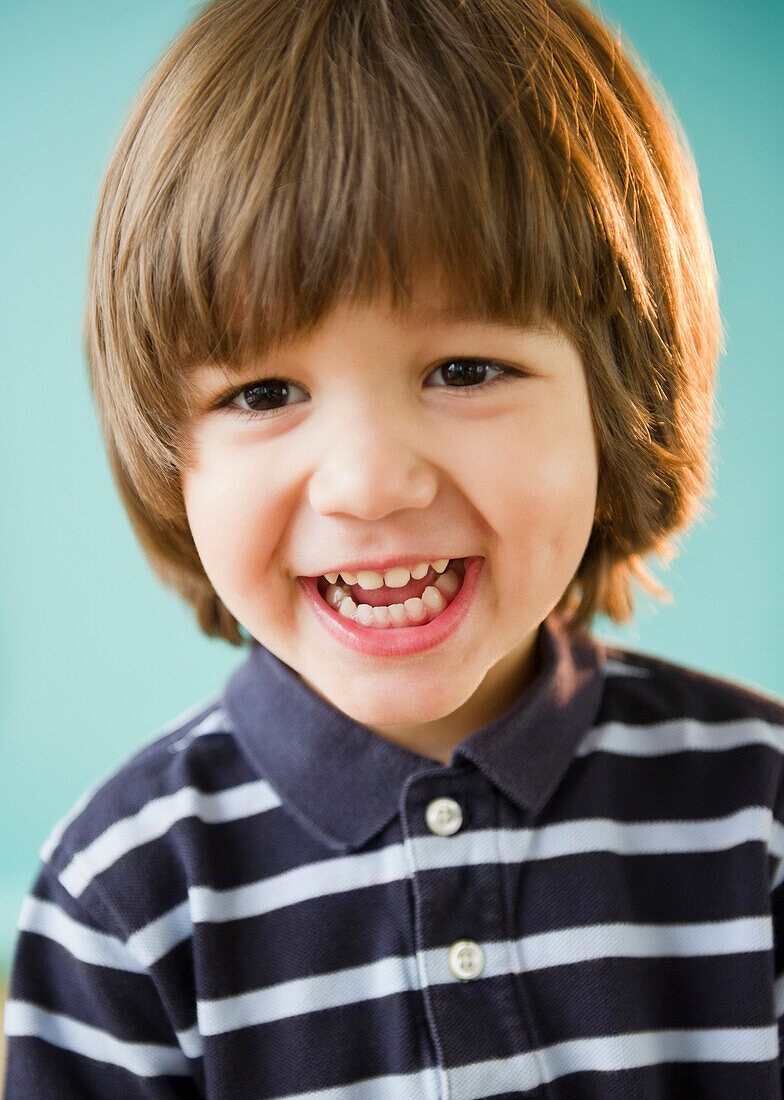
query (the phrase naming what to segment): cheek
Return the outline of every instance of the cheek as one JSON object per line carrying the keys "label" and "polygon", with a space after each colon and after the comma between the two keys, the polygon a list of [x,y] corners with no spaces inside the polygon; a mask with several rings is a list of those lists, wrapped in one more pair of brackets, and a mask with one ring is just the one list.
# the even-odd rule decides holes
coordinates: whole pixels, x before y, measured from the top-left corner
{"label": "cheek", "polygon": [[209,473],[206,469],[184,474],[182,484],[187,517],[195,544],[205,571],[219,594],[242,590],[243,583],[256,578],[268,557],[274,536],[274,510],[261,482],[248,474],[212,466]]}
{"label": "cheek", "polygon": [[592,426],[581,417],[556,425],[546,423],[520,443],[515,461],[509,463],[508,488],[503,527],[516,532],[529,560],[539,559],[552,564],[555,559],[562,560],[565,570],[578,566],[592,529],[597,495],[598,465]]}
{"label": "cheek", "polygon": [[593,526],[596,506],[598,469],[595,461],[587,456],[580,456],[577,461],[566,459],[560,464],[554,463],[549,481],[544,484],[546,494],[541,501],[541,508],[546,509],[552,532],[554,553],[562,559],[570,577],[578,566],[587,545]]}

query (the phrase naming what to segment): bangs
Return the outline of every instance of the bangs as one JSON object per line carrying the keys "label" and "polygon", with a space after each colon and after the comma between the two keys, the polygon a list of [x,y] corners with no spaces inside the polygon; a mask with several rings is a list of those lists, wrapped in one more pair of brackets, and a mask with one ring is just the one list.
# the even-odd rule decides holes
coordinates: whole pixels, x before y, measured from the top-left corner
{"label": "bangs", "polygon": [[554,122],[564,114],[559,93],[578,111],[574,75],[562,66],[536,76],[547,60],[523,56],[524,36],[500,40],[499,26],[477,5],[456,6],[443,0],[355,3],[327,0],[310,4],[211,4],[160,63],[127,142],[117,269],[125,273],[117,292],[125,323],[169,383],[191,364],[213,361],[233,366],[315,326],[341,299],[368,300],[389,292],[393,310],[411,305],[416,274],[436,267],[459,302],[475,318],[527,324],[542,315],[574,332],[584,311],[614,298],[613,284],[622,277],[645,298],[648,291],[627,220],[608,182],[605,233],[615,239],[603,256],[576,169],[587,161],[567,127]]}

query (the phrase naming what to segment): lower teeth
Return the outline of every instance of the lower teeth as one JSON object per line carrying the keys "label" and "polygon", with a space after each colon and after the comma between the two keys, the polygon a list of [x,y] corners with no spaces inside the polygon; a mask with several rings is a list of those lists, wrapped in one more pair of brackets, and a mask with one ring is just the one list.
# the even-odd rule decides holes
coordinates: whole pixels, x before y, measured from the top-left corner
{"label": "lower teeth", "polygon": [[447,607],[461,585],[462,577],[452,570],[447,570],[434,585],[428,586],[421,597],[413,597],[402,603],[373,607],[367,604],[357,605],[352,596],[337,584],[329,584],[323,597],[328,604],[342,616],[367,627],[382,629],[389,627],[408,627],[422,625],[433,620]]}

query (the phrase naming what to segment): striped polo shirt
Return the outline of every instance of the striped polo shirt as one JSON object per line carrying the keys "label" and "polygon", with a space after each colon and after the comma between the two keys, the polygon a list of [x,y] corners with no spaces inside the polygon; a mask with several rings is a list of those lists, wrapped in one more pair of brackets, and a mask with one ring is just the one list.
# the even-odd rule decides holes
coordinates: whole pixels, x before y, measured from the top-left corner
{"label": "striped polo shirt", "polygon": [[504,715],[461,741],[447,765],[406,750],[357,723],[316,695],[291,668],[255,642],[223,691],[165,728],[83,798],[43,845],[40,871],[23,905],[5,1024],[9,1044],[6,1100],[204,1097],[217,1100],[305,1097],[319,1100],[471,1100],[484,1097],[577,1100],[692,1097],[769,1100],[783,1096],[779,1021],[784,1017],[784,703],[725,681],[566,631],[553,616],[538,631],[538,676]]}

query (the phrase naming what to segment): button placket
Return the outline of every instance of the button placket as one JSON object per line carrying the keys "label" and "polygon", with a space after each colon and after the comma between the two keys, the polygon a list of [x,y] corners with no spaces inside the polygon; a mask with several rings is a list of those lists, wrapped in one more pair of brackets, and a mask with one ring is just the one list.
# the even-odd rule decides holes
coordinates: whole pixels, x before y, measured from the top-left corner
{"label": "button placket", "polygon": [[[478,1048],[490,1059],[519,1049],[519,1024],[511,998],[498,973],[498,943],[508,936],[504,920],[498,867],[482,858],[488,848],[488,831],[495,827],[497,816],[494,792],[477,772],[456,769],[455,774],[418,774],[405,783],[401,810],[406,856],[412,874],[417,964],[435,1056],[452,1086],[451,1072],[473,1059]],[[487,1022],[480,1035],[468,1036],[466,1021],[470,1016]]]}
{"label": "button placket", "polygon": [[[453,943],[448,950],[447,961],[450,972],[461,981],[468,981],[480,975],[484,968],[485,962],[484,952],[476,941],[469,939],[461,939]],[[446,837],[454,835],[462,827],[463,819],[461,806],[454,798],[443,796],[430,801],[426,809],[425,816],[427,824],[433,834]]]}

